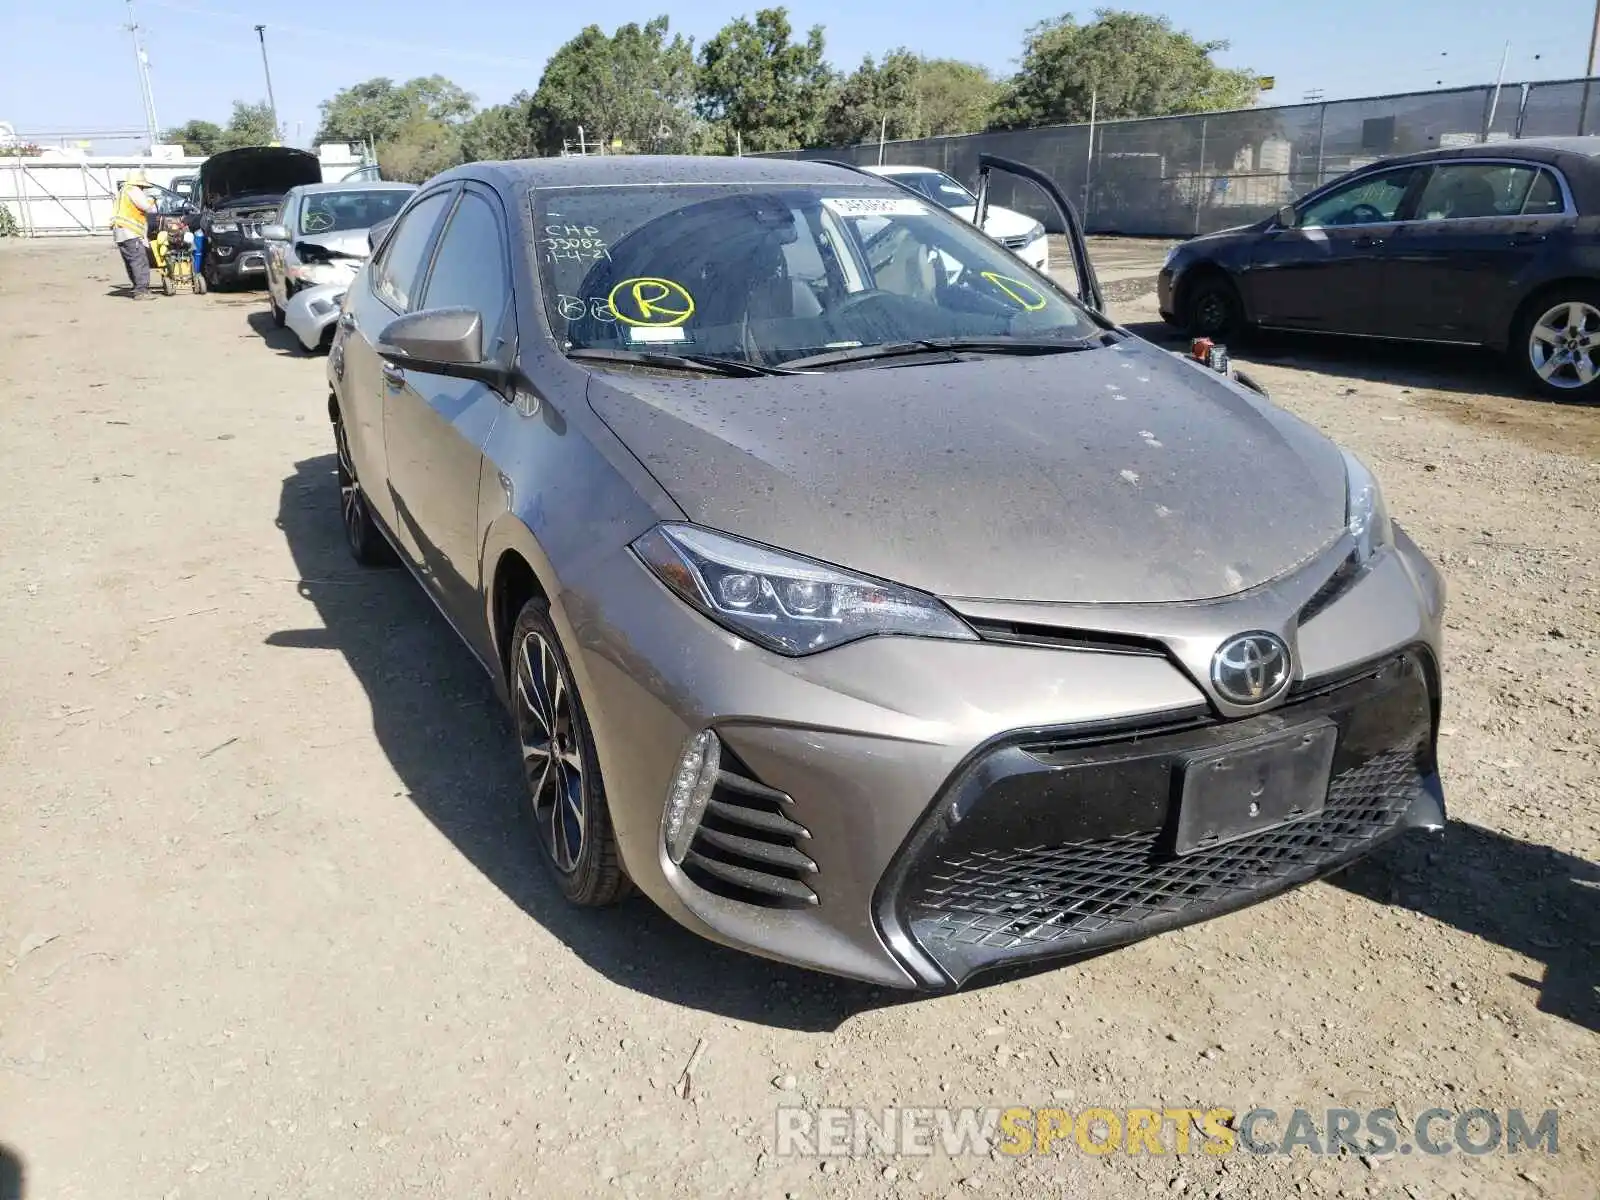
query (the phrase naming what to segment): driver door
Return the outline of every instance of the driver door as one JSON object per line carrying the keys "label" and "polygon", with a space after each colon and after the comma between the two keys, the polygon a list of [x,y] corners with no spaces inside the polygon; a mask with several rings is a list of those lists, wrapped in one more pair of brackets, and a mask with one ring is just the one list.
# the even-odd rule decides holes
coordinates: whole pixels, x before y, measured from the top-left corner
{"label": "driver door", "polygon": [[1245,279],[1245,299],[1253,320],[1264,326],[1350,334],[1381,334],[1387,326],[1383,279],[1398,224],[1406,218],[1427,170],[1416,167],[1402,167],[1357,178],[1322,193],[1298,208],[1295,226],[1270,229],[1256,245]]}

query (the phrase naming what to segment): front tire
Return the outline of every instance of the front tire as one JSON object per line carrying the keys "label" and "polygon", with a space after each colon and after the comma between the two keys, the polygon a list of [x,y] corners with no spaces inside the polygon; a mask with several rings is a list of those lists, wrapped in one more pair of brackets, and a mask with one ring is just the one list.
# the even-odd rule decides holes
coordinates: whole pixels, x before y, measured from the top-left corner
{"label": "front tire", "polygon": [[1569,402],[1592,403],[1600,400],[1600,288],[1573,285],[1553,289],[1535,298],[1526,306],[1512,334],[1511,352],[1521,375],[1535,393],[1545,398]]}
{"label": "front tire", "polygon": [[566,899],[577,906],[594,907],[612,904],[626,895],[631,887],[621,864],[589,724],[566,657],[544,601],[536,597],[525,604],[515,624],[510,645],[509,688],[528,792],[527,810],[545,862]]}
{"label": "front tire", "polygon": [[286,323],[286,311],[279,306],[275,298],[269,290],[269,304],[273,326],[282,329]]}
{"label": "front tire", "polygon": [[1186,286],[1180,317],[1183,327],[1191,336],[1218,339],[1235,338],[1244,331],[1245,324],[1242,300],[1236,287],[1227,276],[1212,271]]}

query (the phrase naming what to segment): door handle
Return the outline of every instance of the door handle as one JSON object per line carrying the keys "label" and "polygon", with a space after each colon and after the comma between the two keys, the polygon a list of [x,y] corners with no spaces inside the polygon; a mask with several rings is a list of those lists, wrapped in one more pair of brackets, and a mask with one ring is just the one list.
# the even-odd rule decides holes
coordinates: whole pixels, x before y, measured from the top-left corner
{"label": "door handle", "polygon": [[1549,236],[1544,233],[1520,233],[1512,235],[1509,243],[1514,246],[1530,245],[1545,242]]}
{"label": "door handle", "polygon": [[403,388],[406,382],[404,371],[393,363],[385,363],[382,369],[382,375],[385,383],[389,388],[397,390]]}
{"label": "door handle", "polygon": [[342,313],[339,319],[339,327],[348,332],[356,329],[358,324],[356,316],[353,312],[347,311]]}
{"label": "door handle", "polygon": [[1371,235],[1363,235],[1358,237],[1354,240],[1353,245],[1358,248],[1366,248],[1383,245],[1384,240],[1383,238]]}

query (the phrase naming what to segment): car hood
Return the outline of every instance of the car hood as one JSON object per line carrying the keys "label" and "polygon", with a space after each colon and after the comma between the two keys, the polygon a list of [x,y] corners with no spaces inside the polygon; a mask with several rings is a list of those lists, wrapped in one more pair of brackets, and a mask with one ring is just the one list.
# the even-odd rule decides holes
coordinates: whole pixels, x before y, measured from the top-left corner
{"label": "car hood", "polygon": [[364,259],[369,254],[368,229],[356,229],[313,234],[301,234],[294,239],[295,244],[308,244],[318,246],[331,252],[336,255],[353,259]]}
{"label": "car hood", "polygon": [[[1017,237],[1027,233],[1037,224],[1035,219],[1019,212],[990,204],[983,231],[991,238]],[[952,213],[971,223],[975,219],[976,206],[968,205],[950,209]]]}
{"label": "car hood", "polygon": [[1344,526],[1346,478],[1339,448],[1307,425],[1242,388],[1162,350],[1131,340],[1100,350],[1060,355],[743,380],[667,379],[597,371],[588,390],[592,407],[696,523],[949,597],[1076,603],[1172,602],[1230,595],[1280,576],[1328,545]]}
{"label": "car hood", "polygon": [[202,164],[198,174],[197,193],[201,207],[216,208],[225,206],[238,197],[280,197],[292,187],[321,182],[321,166],[317,156],[301,149],[280,147],[245,147],[213,155]]}

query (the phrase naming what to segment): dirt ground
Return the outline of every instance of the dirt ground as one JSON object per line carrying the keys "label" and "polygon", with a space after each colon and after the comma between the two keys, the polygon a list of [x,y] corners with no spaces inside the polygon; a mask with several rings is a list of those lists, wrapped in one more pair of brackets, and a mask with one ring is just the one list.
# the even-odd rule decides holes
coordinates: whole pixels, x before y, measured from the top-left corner
{"label": "dirt ground", "polygon": [[[919,1000],[784,968],[697,941],[638,900],[604,913],[568,910],[531,856],[508,729],[478,668],[404,573],[360,571],[342,550],[322,361],[270,327],[261,293],[128,302],[111,243],[0,243],[0,1148],[0,1195],[97,1200],[302,1197],[739,1196],[1321,1197],[1594,1198],[1600,1164],[1600,412],[1526,400],[1494,364],[1475,355],[1290,341],[1242,352],[1277,398],[1365,456],[1385,483],[1390,508],[1441,565],[1451,587],[1442,756],[1452,824],[1444,838],[1401,845],[1338,878],[1246,911],[1079,964],[951,996]],[[1560,1111],[1558,1154],[1090,1156],[1069,1142],[1054,1155],[779,1157],[774,1116],[779,1105],[1184,1106]],[[1155,336],[1151,250],[1122,249],[1117,315]],[[686,1097],[678,1078],[703,1042]]]}

